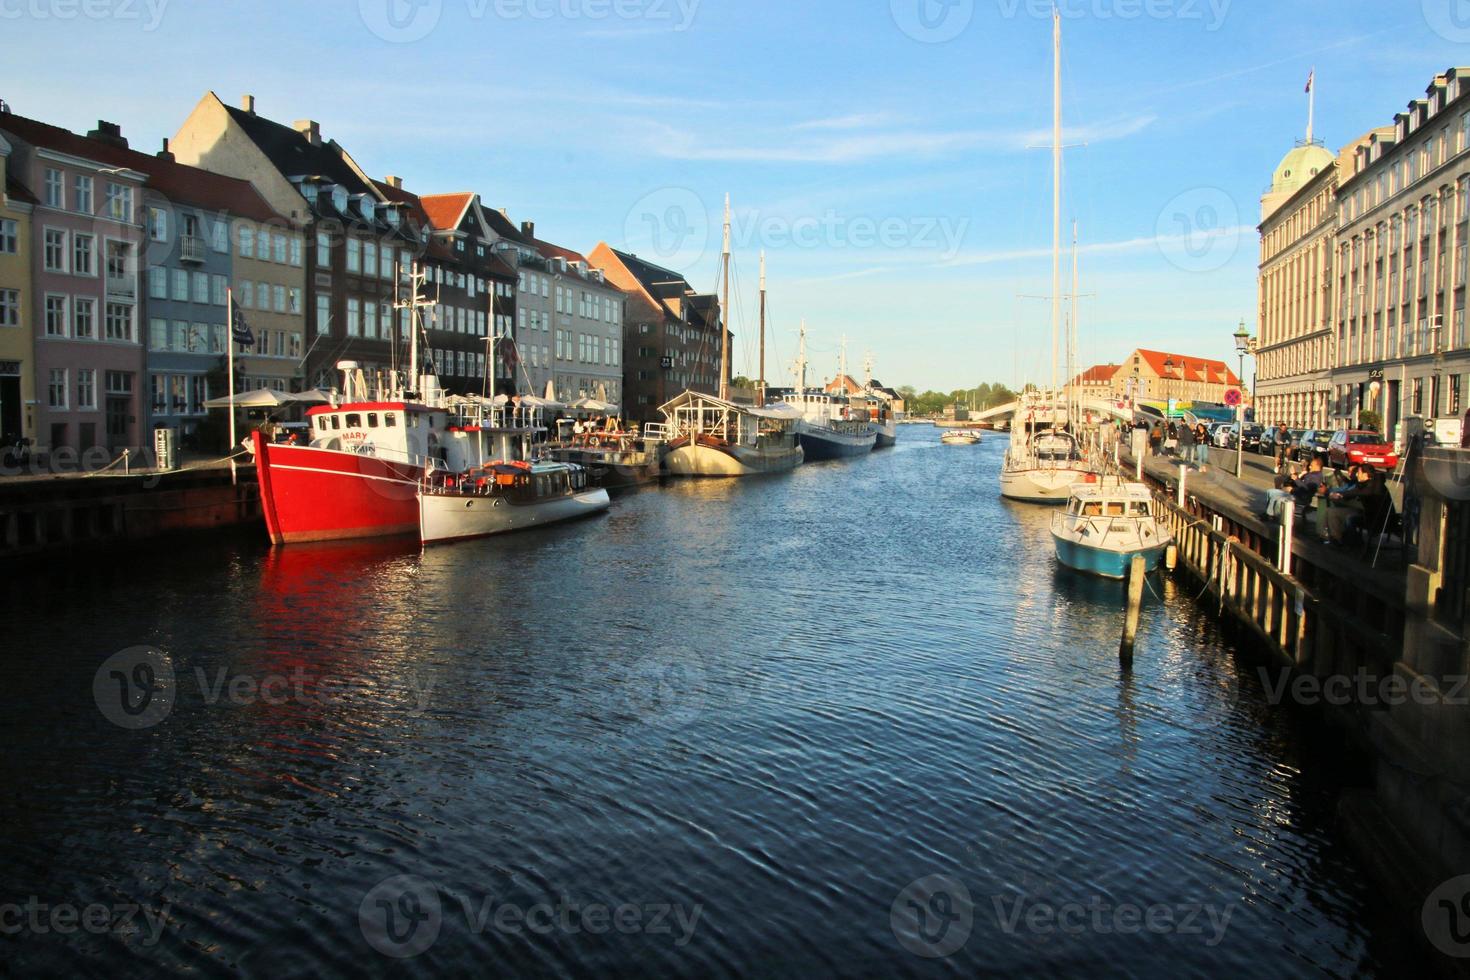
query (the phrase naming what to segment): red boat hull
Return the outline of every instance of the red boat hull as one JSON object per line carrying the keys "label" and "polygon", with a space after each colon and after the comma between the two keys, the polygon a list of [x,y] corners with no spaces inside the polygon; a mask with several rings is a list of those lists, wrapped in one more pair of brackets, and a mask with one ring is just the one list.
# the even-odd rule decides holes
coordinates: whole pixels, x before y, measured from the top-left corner
{"label": "red boat hull", "polygon": [[423,472],[421,467],[382,460],[374,456],[302,446],[268,443],[255,433],[255,456],[263,511],[269,536],[276,544],[415,534],[420,530],[416,491]]}

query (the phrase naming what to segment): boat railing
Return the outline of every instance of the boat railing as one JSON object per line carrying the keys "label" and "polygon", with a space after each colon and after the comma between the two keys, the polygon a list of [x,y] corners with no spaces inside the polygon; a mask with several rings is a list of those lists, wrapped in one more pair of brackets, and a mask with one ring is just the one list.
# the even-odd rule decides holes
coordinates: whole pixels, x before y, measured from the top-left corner
{"label": "boat railing", "polygon": [[668,441],[670,434],[669,427],[666,423],[654,422],[643,423],[641,430],[641,436],[646,441],[662,443]]}

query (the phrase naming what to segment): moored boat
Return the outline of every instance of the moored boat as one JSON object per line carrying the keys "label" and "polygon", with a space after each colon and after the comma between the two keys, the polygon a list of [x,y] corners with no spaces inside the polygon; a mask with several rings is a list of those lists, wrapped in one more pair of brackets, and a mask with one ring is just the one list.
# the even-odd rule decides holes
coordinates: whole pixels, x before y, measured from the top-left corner
{"label": "moored boat", "polygon": [[477,472],[462,474],[430,474],[417,491],[421,540],[425,545],[487,536],[574,519],[607,510],[611,501],[605,488],[589,487],[586,470],[574,463],[510,461],[492,461]]}
{"label": "moored boat", "polygon": [[715,396],[687,390],[660,408],[666,420],[661,426],[644,428],[647,433],[663,437],[661,463],[663,471],[670,476],[713,477],[739,477],[792,470],[804,460],[804,452],[794,428],[801,415],[789,406],[778,403],[761,408],[738,405]]}
{"label": "moored boat", "polygon": [[941,443],[947,445],[976,445],[982,440],[979,430],[965,429],[952,429],[943,432],[941,436]]}
{"label": "moored boat", "polygon": [[1144,556],[1146,571],[1153,571],[1173,536],[1154,516],[1150,491],[1140,483],[1108,484],[1095,482],[1076,485],[1069,492],[1066,511],[1053,517],[1052,532],[1057,558],[1064,565],[1075,570],[1114,579],[1125,578],[1134,555]]}

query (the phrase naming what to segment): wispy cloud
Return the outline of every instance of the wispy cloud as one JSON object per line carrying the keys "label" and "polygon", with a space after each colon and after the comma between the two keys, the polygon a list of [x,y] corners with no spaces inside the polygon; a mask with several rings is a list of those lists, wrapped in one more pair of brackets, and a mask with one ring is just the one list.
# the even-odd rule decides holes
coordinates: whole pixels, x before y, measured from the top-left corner
{"label": "wispy cloud", "polygon": [[895,119],[891,113],[884,112],[880,113],[859,113],[811,120],[790,125],[789,129],[798,131],[809,130],[836,130],[864,128],[888,124]]}
{"label": "wispy cloud", "polygon": [[[812,126],[806,123],[789,129],[823,129],[839,131],[841,135],[810,135],[775,143],[766,135],[740,143],[722,142],[704,138],[694,132],[649,120],[638,121],[639,128],[644,132],[648,149],[659,156],[692,161],[796,163],[859,163],[891,157],[926,158],[981,149],[1012,151],[1050,141],[1050,134],[1026,130],[959,130],[949,131],[913,128],[889,129],[856,121],[857,117],[850,116],[824,122],[839,122],[843,125]],[[1065,129],[1064,140],[1070,143],[1096,143],[1124,138],[1137,134],[1154,123],[1157,116],[1146,114]],[[870,128],[869,132],[848,132],[848,130]]]}

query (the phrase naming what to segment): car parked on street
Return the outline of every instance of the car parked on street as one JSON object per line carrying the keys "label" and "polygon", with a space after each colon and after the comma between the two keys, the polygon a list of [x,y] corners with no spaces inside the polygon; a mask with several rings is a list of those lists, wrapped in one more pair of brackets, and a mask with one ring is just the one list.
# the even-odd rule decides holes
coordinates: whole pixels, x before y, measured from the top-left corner
{"label": "car parked on street", "polygon": [[1302,462],[1308,462],[1314,456],[1320,456],[1326,464],[1328,453],[1328,448],[1333,435],[1331,431],[1324,429],[1307,429],[1294,442],[1293,458]]}
{"label": "car parked on street", "polygon": [[1212,445],[1217,448],[1228,448],[1233,445],[1234,423],[1228,422],[1217,422],[1210,428],[1210,437]]}
{"label": "car parked on street", "polygon": [[1344,430],[1337,431],[1331,438],[1328,449],[1328,465],[1339,468],[1344,468],[1350,465],[1367,464],[1379,469],[1392,470],[1397,467],[1398,457],[1395,448],[1382,434],[1371,430]]}

